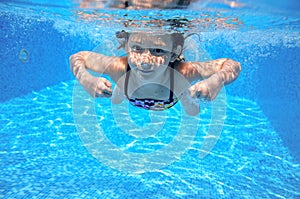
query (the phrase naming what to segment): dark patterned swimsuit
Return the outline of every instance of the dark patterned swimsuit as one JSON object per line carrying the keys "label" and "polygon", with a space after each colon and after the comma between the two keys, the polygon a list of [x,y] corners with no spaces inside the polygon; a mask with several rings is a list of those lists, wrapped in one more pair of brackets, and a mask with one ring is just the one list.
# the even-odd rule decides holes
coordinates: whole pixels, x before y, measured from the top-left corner
{"label": "dark patterned swimsuit", "polygon": [[127,71],[125,76],[124,91],[125,95],[131,104],[134,106],[142,108],[149,110],[152,110],[159,111],[168,109],[175,105],[179,100],[178,98],[174,97],[173,91],[172,91],[174,87],[174,63],[171,63],[170,78],[170,88],[169,99],[165,100],[161,100],[144,98],[129,98],[128,93],[129,72],[131,70],[129,66],[127,64]]}

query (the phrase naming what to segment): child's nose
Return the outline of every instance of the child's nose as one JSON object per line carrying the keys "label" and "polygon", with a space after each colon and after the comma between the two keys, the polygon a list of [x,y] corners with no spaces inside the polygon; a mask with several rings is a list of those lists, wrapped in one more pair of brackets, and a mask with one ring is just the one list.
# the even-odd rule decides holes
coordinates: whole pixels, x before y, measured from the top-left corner
{"label": "child's nose", "polygon": [[144,50],[143,55],[148,57],[153,55],[151,54],[149,49],[145,49],[145,52]]}
{"label": "child's nose", "polygon": [[147,48],[144,53],[143,51],[142,58],[142,63],[145,63],[150,64],[152,61],[152,56],[149,50]]}

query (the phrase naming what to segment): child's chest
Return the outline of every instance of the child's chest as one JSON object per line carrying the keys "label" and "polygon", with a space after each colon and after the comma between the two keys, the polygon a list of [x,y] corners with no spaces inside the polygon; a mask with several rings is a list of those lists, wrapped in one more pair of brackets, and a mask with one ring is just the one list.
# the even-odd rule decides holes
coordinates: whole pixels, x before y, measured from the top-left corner
{"label": "child's chest", "polygon": [[171,88],[162,85],[156,84],[145,84],[147,85],[137,86],[139,87],[130,86],[129,91],[128,93],[130,98],[150,99],[164,100],[169,99],[170,89]]}

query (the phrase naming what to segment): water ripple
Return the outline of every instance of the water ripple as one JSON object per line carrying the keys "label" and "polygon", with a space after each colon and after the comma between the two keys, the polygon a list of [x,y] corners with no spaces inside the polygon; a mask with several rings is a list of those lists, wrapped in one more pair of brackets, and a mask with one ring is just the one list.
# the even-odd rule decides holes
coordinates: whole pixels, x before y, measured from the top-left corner
{"label": "water ripple", "polygon": [[[1,104],[0,121],[1,128],[0,145],[0,178],[1,184],[0,195],[6,198],[37,197],[46,197],[51,198],[56,196],[81,198],[98,197],[111,198],[115,197],[126,198],[178,198],[300,198],[299,186],[300,182],[300,165],[294,160],[280,138],[259,107],[256,102],[232,96],[227,96],[227,113],[221,136],[213,150],[203,159],[199,158],[199,154],[210,123],[211,115],[211,108],[209,104],[203,107],[203,112],[200,117],[199,129],[191,147],[172,164],[167,167],[151,172],[138,175],[124,174],[110,168],[95,159],[86,149],[78,136],[72,114],[72,89],[73,81],[68,81]],[[166,124],[159,133],[151,135],[147,138],[131,136],[121,131],[114,122],[109,110],[110,102],[106,100],[98,100],[95,107],[106,107],[105,112],[96,112],[97,119],[100,126],[105,129],[106,136],[117,146],[124,150],[141,153],[149,153],[167,146],[175,136],[178,124],[175,117],[179,112],[179,107],[175,107],[170,117],[167,115]],[[136,114],[133,109],[132,116],[140,123],[139,118],[147,118],[146,112],[140,111]],[[121,160],[116,159],[115,164],[123,164]],[[90,114],[88,107],[85,107],[85,114]],[[158,120],[156,125],[161,125]]]}

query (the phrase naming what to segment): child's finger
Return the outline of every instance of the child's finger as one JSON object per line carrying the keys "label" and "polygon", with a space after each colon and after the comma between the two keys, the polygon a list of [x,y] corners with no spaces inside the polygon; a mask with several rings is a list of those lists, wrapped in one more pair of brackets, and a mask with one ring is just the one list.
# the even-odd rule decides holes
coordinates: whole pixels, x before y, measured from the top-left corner
{"label": "child's finger", "polygon": [[99,78],[97,84],[96,93],[96,97],[110,97],[112,96],[112,92],[111,85],[112,87],[111,81],[110,83],[107,79],[103,78]]}
{"label": "child's finger", "polygon": [[201,89],[201,86],[199,85],[195,86],[197,85],[194,85],[190,87],[190,94],[192,98],[200,98],[204,97]]}
{"label": "child's finger", "polygon": [[106,79],[104,79],[104,83],[107,87],[111,88],[112,87],[112,83]]}
{"label": "child's finger", "polygon": [[192,98],[197,99],[210,101],[210,97],[208,91],[207,93],[203,86],[200,85],[196,87],[198,89],[192,89],[194,90],[190,91],[191,95]]}
{"label": "child's finger", "polygon": [[102,92],[105,97],[111,97],[112,95],[112,90],[110,89],[106,90],[103,90]]}
{"label": "child's finger", "polygon": [[112,86],[111,81],[110,83],[107,79],[105,82],[106,87],[103,91],[103,92],[107,97],[111,97],[112,96],[112,92],[113,92],[111,88]]}
{"label": "child's finger", "polygon": [[106,89],[96,92],[96,97],[111,97],[112,95],[112,91],[111,90],[107,90]]}
{"label": "child's finger", "polygon": [[195,98],[195,91],[196,93],[195,85],[194,85],[189,88],[190,96],[194,98]]}

